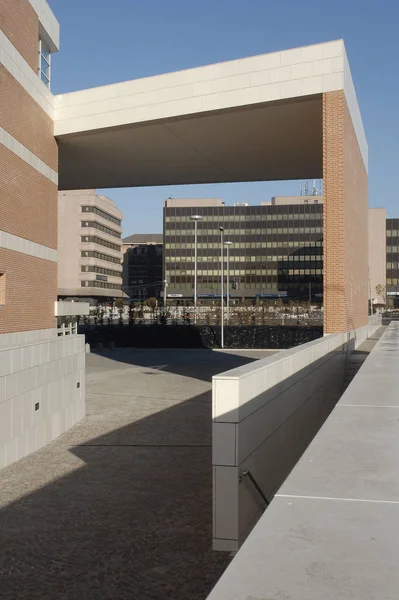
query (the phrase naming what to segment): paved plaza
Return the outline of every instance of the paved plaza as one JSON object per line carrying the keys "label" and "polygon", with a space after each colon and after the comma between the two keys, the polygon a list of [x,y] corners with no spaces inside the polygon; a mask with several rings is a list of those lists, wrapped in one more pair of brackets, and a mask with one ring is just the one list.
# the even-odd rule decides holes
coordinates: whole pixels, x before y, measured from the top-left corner
{"label": "paved plaza", "polygon": [[229,555],[212,552],[211,445],[211,376],[274,352],[262,351],[153,350],[119,349],[87,356],[86,388],[87,392],[87,416],[83,421],[50,445],[0,472],[0,600],[120,600],[204,600],[228,564]]}

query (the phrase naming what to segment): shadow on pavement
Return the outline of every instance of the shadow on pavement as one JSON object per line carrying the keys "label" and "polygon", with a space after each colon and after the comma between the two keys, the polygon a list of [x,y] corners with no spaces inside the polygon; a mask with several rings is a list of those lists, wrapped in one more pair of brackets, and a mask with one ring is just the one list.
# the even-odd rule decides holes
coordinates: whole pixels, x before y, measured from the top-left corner
{"label": "shadow on pavement", "polygon": [[[0,495],[9,503],[0,512],[0,599],[5,600],[108,600],[204,600],[226,567],[230,558],[224,553],[214,553],[212,548],[211,396],[209,391],[192,396],[187,400],[101,435],[90,437],[98,417],[95,412],[54,443],[0,472]],[[210,380],[212,374],[244,363],[251,359],[229,355],[219,358],[217,353],[201,351],[208,358],[191,360],[183,353],[168,364],[168,372]],[[157,352],[145,357],[142,351],[130,352],[112,352],[112,360],[145,367],[157,364]],[[127,397],[120,399],[128,406],[141,401]],[[90,435],[79,434],[86,430]]]}

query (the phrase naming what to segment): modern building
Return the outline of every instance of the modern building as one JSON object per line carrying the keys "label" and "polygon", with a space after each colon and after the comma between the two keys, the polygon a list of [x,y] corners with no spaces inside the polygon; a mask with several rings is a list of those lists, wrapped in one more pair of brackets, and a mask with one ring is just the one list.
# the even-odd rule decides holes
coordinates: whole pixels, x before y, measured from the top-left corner
{"label": "modern building", "polygon": [[[282,51],[54,96],[51,92],[51,54],[59,48],[59,25],[46,0],[2,0],[0,14],[0,160],[2,176],[0,182],[0,411],[0,467],[42,446],[78,421],[84,415],[84,339],[73,334],[58,336],[57,319],[62,318],[62,305],[57,305],[57,253],[58,191],[106,188],[253,181],[324,179],[324,332],[329,335],[368,326],[368,225],[367,202],[368,160],[367,142],[343,40],[338,40]],[[244,284],[276,287],[275,269],[259,267]],[[106,239],[119,248],[117,238],[95,227],[81,236]],[[212,257],[206,277],[214,278],[213,223],[208,222]],[[283,265],[291,276],[306,263],[299,256],[292,267]],[[110,247],[88,240],[95,250],[113,257]],[[247,234],[256,237],[262,229],[255,218]],[[290,244],[290,220],[278,229],[289,231],[271,235],[287,235]],[[240,232],[239,217],[234,211],[232,222]],[[84,281],[98,281],[92,271]],[[90,212],[87,222],[98,222]],[[187,273],[181,283],[189,287]],[[248,258],[242,256],[237,271]],[[115,230],[116,224],[100,223]],[[277,240],[269,242],[288,249]],[[275,262],[287,254],[277,254]],[[288,208],[273,206],[272,211]]]}
{"label": "modern building", "polygon": [[[195,223],[191,217],[197,216],[197,266],[198,300],[208,301],[220,297],[221,289],[221,251],[222,237],[219,228],[224,227],[223,242],[232,242],[229,246],[229,294],[232,299],[286,297],[298,300],[321,300],[323,292],[323,197],[312,198],[312,205],[306,197],[291,198],[275,197],[271,203],[258,206],[239,205],[227,206],[219,199],[166,200],[164,208],[164,273],[168,284],[166,297],[178,300],[192,299],[194,291],[194,277]],[[227,274],[227,251],[224,243],[224,267]]]}
{"label": "modern building", "polygon": [[123,265],[123,290],[130,299],[135,302],[143,302],[152,297],[159,298],[163,285],[162,269],[163,269],[163,234],[134,234],[127,237],[122,240]]}
{"label": "modern building", "polygon": [[95,189],[59,192],[58,197],[58,297],[64,299],[77,299],[82,298],[96,300],[110,299],[123,296],[122,287],[122,243],[121,239],[122,229],[121,225],[123,216],[121,211],[117,209],[114,201],[106,196],[96,194]]}
{"label": "modern building", "polygon": [[387,299],[392,296],[393,300],[392,304],[394,308],[399,308],[399,218],[388,218],[386,221],[386,293]]}

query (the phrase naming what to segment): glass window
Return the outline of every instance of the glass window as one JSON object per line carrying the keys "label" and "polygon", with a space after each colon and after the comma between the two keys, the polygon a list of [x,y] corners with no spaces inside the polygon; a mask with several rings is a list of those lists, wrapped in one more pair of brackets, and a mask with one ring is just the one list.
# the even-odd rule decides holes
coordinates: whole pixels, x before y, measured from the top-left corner
{"label": "glass window", "polygon": [[38,58],[38,73],[41,80],[45,83],[46,87],[50,88],[51,61],[51,57],[50,50],[44,41],[39,37]]}

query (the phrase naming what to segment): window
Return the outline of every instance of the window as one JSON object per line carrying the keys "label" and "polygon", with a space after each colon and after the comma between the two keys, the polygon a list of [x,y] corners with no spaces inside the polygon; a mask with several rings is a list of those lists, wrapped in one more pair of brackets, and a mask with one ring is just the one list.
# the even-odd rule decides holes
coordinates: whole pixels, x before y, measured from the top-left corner
{"label": "window", "polygon": [[106,233],[109,235],[119,238],[121,238],[121,234],[118,232],[106,226],[100,224],[94,221],[82,221],[81,225],[83,226],[81,227],[89,227],[97,229]]}
{"label": "window", "polygon": [[119,252],[120,252],[121,248],[120,245],[112,244],[112,243],[105,240],[96,236],[81,236],[81,242],[93,243],[107,247]]}
{"label": "window", "polygon": [[117,225],[121,226],[121,220],[98,208],[95,206],[86,205],[82,206],[82,212],[92,212],[113,223]]}
{"label": "window", "polygon": [[120,259],[96,251],[81,251],[81,256],[82,258],[89,257],[97,258],[104,261],[111,262],[116,264],[120,264]]}
{"label": "window", "polygon": [[50,89],[51,61],[51,57],[50,50],[43,40],[39,37],[38,60],[38,72],[39,76],[46,86],[46,87]]}
{"label": "window", "polygon": [[121,278],[121,272],[96,266],[82,266],[81,269],[82,272],[90,272],[117,277]]}
{"label": "window", "polygon": [[108,289],[119,290],[121,289],[121,285],[100,281],[82,281],[81,283],[81,287],[87,287],[104,288]]}

